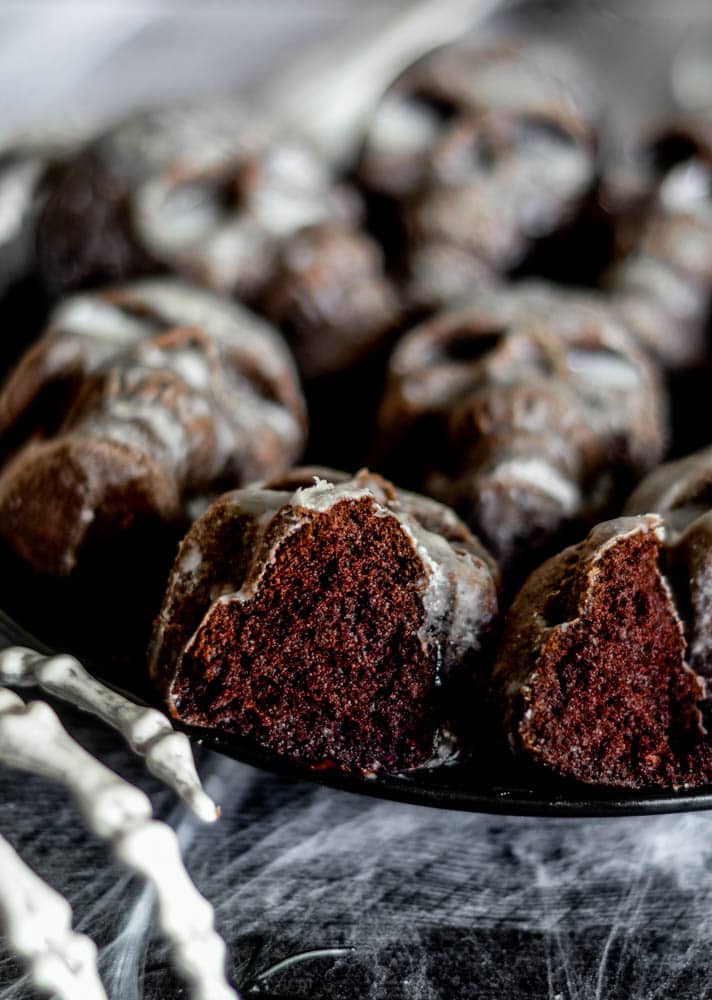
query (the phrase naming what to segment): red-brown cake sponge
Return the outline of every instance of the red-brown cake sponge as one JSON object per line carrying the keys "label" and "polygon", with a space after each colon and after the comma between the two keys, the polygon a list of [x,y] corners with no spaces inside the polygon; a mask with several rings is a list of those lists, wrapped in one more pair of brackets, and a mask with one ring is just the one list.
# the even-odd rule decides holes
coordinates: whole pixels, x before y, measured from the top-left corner
{"label": "red-brown cake sponge", "polygon": [[182,543],[154,633],[150,657],[152,677],[164,695],[172,714],[187,723],[230,731],[313,766],[332,764],[345,770],[366,773],[411,768],[448,755],[453,745],[447,722],[447,700],[457,680],[476,671],[483,644],[497,613],[496,568],[464,525],[443,505],[396,490],[383,479],[365,472],[337,484],[320,480],[295,492],[256,486],[224,495],[195,524]]}
{"label": "red-brown cake sponge", "polygon": [[561,776],[589,783],[620,787],[693,786],[712,781],[712,746],[703,727],[700,703],[705,697],[704,683],[685,663],[686,644],[673,596],[658,566],[664,530],[660,517],[649,515],[609,521],[595,527],[584,542],[563,551],[533,573],[516,598],[506,620],[494,672],[494,685],[504,703],[506,730],[514,750]]}

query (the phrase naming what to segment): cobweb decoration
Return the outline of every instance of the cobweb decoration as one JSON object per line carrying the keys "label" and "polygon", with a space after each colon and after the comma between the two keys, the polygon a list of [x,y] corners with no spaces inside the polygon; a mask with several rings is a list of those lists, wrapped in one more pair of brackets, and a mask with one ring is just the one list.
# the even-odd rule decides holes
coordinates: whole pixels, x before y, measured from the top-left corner
{"label": "cobweb decoration", "polygon": [[[170,827],[154,819],[150,800],[142,790],[125,781],[89,753],[66,732],[53,709],[43,701],[27,704],[6,688],[0,688],[0,763],[55,780],[73,796],[89,831],[108,842],[116,859],[144,876],[157,896],[159,929],[171,943],[174,963],[190,986],[193,1000],[236,1000],[237,995],[224,978],[225,945],[213,928],[213,909],[194,886],[183,865],[176,835]],[[59,992],[68,1000],[89,990],[90,979],[97,974],[84,938],[70,935],[68,910],[60,911],[59,937],[54,937],[53,924],[61,907],[56,895],[38,880],[33,883],[17,859],[10,858],[17,875],[1,884],[10,941],[20,942],[20,954],[29,961],[35,982],[50,992]],[[104,1000],[103,992],[96,984],[85,1000]],[[47,658],[46,663],[67,667],[67,657]],[[14,648],[0,655],[0,659],[13,660]],[[26,887],[19,904],[16,893],[18,885]],[[69,980],[75,969],[82,982]]]}
{"label": "cobweb decoration", "polygon": [[[413,1000],[522,998],[526,1000],[698,1000],[707,996],[712,928],[712,816],[706,814],[590,820],[536,819],[457,814],[375,800],[276,778],[210,753],[200,761],[207,791],[223,805],[219,824],[201,825],[134,759],[129,759],[119,739],[70,711],[66,720],[73,734],[103,760],[149,791],[158,817],[175,829],[186,865],[203,894],[214,904],[216,925],[228,945],[229,974],[243,996],[287,1000]],[[12,829],[13,845],[73,904],[78,932],[89,933],[99,946],[100,973],[111,1000],[160,1000],[180,994],[181,983],[172,971],[169,950],[159,933],[151,890],[116,863],[82,828],[75,805],[57,788],[34,776],[12,785],[2,802],[18,818]],[[0,950],[0,1000],[29,1000],[36,997],[7,953]],[[313,955],[278,969],[279,962],[304,953]]]}

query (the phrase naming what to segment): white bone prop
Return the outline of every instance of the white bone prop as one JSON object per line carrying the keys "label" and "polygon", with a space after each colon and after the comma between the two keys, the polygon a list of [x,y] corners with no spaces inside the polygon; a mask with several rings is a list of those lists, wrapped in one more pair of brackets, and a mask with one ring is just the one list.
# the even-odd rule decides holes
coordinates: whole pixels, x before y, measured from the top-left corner
{"label": "white bone prop", "polygon": [[96,962],[97,948],[88,937],[72,930],[72,912],[69,903],[24,863],[9,843],[0,835],[0,913],[9,945],[27,964],[32,983],[39,989],[64,1000],[108,1000],[99,977]]}
{"label": "white bone prop", "polygon": [[399,4],[374,4],[369,11],[361,10],[335,36],[319,41],[313,50],[289,62],[289,68],[279,73],[257,93],[256,100],[265,114],[308,136],[331,163],[338,167],[351,162],[370,118],[386,89],[407,66],[428,52],[455,39],[481,22],[495,10],[504,6],[503,0],[408,0]]}
{"label": "white bone prop", "polygon": [[226,946],[215,930],[213,908],[196,889],[183,865],[175,833],[169,826],[153,819],[151,803],[143,791],[125,781],[89,754],[63,728],[54,710],[43,702],[24,703],[17,695],[5,688],[0,688],[0,762],[59,782],[71,793],[91,831],[111,844],[116,858],[145,876],[157,894],[159,927],[172,944],[175,964],[191,984],[193,1000],[238,1000],[238,995],[228,984],[225,975]]}
{"label": "white bone prop", "polygon": [[0,652],[0,683],[13,686],[34,686],[100,718],[123,735],[134,752],[145,757],[148,770],[175,790],[195,815],[205,822],[213,822],[219,817],[219,810],[204,790],[196,770],[190,743],[186,735],[175,731],[167,717],[157,710],[135,703],[115,692],[89,674],[75,657],[65,654],[45,656],[25,647],[13,646]]}

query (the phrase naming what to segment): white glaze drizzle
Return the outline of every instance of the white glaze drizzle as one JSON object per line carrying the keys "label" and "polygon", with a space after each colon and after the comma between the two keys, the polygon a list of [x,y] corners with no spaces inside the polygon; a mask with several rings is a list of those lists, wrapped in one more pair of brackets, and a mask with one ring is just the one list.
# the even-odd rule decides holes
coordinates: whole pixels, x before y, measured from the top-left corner
{"label": "white glaze drizzle", "polygon": [[423,564],[425,581],[422,599],[426,617],[419,636],[424,647],[435,645],[440,668],[446,673],[470,649],[479,647],[479,631],[485,623],[483,613],[483,596],[493,586],[489,569],[481,560],[468,553],[458,552],[444,537],[423,527],[418,520],[406,493],[399,490],[396,501],[389,501],[378,485],[377,480],[371,479],[367,486],[358,487],[353,479],[336,485],[315,476],[315,486],[298,489],[291,499],[291,505],[322,512],[341,501],[371,498],[381,516],[391,516],[395,518]]}
{"label": "white glaze drizzle", "polygon": [[[266,490],[259,485],[235,491],[230,497],[236,511],[249,512],[257,521],[260,539],[264,537],[276,513],[287,506],[293,508],[295,516],[290,524],[285,521],[282,532],[266,555],[259,541],[254,542],[254,551],[259,554],[259,565],[253,565],[240,589],[236,590],[227,582],[222,590],[213,594],[213,601],[226,604],[251,601],[259,589],[266,571],[286,537],[299,530],[304,522],[303,512],[324,513],[340,502],[370,499],[378,516],[395,518],[423,565],[422,601],[426,617],[418,635],[424,649],[430,649],[437,660],[437,676],[440,683],[468,651],[479,648],[482,631],[489,625],[494,609],[486,610],[490,599],[494,602],[495,587],[489,566],[474,553],[458,551],[442,536],[423,527],[409,507],[409,494],[399,491],[396,501],[389,500],[373,478],[363,487],[354,479],[333,483],[315,476],[313,486],[298,488],[294,493]],[[189,567],[201,554],[191,552],[192,540],[187,538],[179,551],[179,570],[187,577],[192,572],[180,563],[185,555]],[[165,611],[161,611],[152,656],[154,663],[159,654],[165,623]],[[214,607],[211,601],[200,624],[188,640],[184,652],[191,648]],[[441,507],[434,501],[428,501],[433,506]]]}
{"label": "white glaze drizzle", "polygon": [[225,975],[225,944],[214,929],[212,906],[196,889],[182,863],[176,834],[169,826],[153,819],[151,803],[146,794],[117,775],[81,747],[64,729],[52,707],[39,701],[26,705],[16,694],[0,687],[0,762],[60,782],[74,798],[87,825],[94,834],[109,842],[117,859],[144,875],[157,894],[159,927],[171,944],[176,965],[190,983],[192,1000],[238,1000],[238,995],[228,984]]}
{"label": "white glaze drizzle", "polygon": [[0,835],[0,910],[8,942],[13,951],[26,963],[32,983],[39,989],[63,1000],[108,1000],[99,977],[96,962],[97,948],[88,937],[72,930],[72,912],[69,903],[26,865],[7,841]]}
{"label": "white glaze drizzle", "polygon": [[0,682],[14,686],[34,686],[100,718],[123,735],[134,752],[144,757],[150,772],[175,790],[196,816],[205,822],[213,822],[219,817],[219,809],[204,790],[196,770],[190,743],[186,735],[173,730],[169,720],[161,712],[133,702],[112,690],[90,675],[75,657],[65,654],[46,657],[28,648],[13,646],[0,652]]}

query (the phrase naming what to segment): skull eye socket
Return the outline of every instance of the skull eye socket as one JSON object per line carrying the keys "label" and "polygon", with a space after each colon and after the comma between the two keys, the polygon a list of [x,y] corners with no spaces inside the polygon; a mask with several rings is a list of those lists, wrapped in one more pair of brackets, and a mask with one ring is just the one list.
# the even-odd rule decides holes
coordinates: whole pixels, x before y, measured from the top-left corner
{"label": "skull eye socket", "polygon": [[652,165],[660,177],[673,168],[689,161],[697,157],[699,153],[696,143],[688,136],[673,134],[658,141],[653,148],[651,153]]}
{"label": "skull eye socket", "polygon": [[423,88],[417,88],[409,94],[409,99],[416,107],[430,118],[435,120],[444,125],[453,120],[459,112],[459,108],[455,102],[445,97],[433,93]]}
{"label": "skull eye socket", "polygon": [[436,152],[433,165],[436,177],[441,182],[453,184],[467,181],[478,175],[489,173],[495,169],[500,153],[492,137],[483,130],[474,130],[451,135]]}
{"label": "skull eye socket", "polygon": [[187,245],[212,233],[222,222],[227,215],[240,210],[246,200],[249,186],[238,170],[236,175],[183,179],[155,191],[147,205],[156,231],[161,230],[174,246]]}
{"label": "skull eye socket", "polygon": [[472,362],[480,359],[494,350],[500,343],[505,333],[505,329],[485,331],[465,328],[452,330],[446,338],[442,340],[439,346],[440,353],[447,361],[458,362]]}

